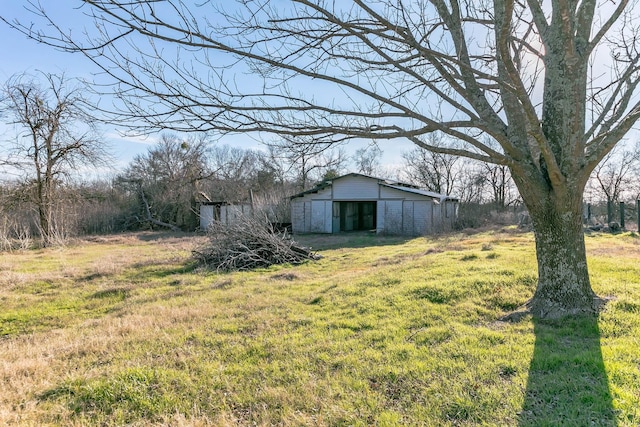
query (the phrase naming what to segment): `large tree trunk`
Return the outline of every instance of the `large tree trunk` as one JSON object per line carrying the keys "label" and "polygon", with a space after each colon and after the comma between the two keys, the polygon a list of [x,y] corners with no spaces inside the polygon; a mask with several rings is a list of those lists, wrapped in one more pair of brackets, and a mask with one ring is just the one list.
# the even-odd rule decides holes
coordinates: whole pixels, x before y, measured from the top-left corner
{"label": "large tree trunk", "polygon": [[568,203],[560,203],[556,200],[549,199],[537,209],[530,209],[530,214],[533,221],[538,265],[538,284],[534,296],[527,305],[533,316],[539,318],[558,318],[570,315],[582,315],[596,313],[598,305],[598,300],[590,285],[587,263],[582,220],[581,201],[575,199]]}

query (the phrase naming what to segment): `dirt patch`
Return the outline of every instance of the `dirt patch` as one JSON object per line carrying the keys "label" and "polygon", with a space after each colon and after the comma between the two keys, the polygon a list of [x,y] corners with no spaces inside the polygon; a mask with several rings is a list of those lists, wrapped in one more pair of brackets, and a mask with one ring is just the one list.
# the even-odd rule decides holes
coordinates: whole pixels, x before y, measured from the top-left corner
{"label": "dirt patch", "polygon": [[293,281],[299,279],[300,277],[294,273],[288,273],[281,273],[270,276],[271,281],[272,280],[278,280]]}
{"label": "dirt patch", "polygon": [[409,261],[416,260],[420,258],[424,254],[401,254],[391,257],[382,257],[375,261],[372,266],[376,267],[378,266],[397,265],[404,262]]}
{"label": "dirt patch", "polygon": [[172,244],[196,243],[206,238],[203,235],[189,232],[144,231],[139,232],[121,233],[117,234],[93,236],[87,236],[80,240],[80,243],[85,242],[101,244],[134,244],[141,241],[146,242],[154,242],[166,244]]}

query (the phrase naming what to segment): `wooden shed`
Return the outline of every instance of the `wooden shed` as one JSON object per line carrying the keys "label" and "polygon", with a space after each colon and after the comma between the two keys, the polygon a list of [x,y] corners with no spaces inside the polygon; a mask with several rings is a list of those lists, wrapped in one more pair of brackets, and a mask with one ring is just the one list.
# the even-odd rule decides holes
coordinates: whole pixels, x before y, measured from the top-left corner
{"label": "wooden shed", "polygon": [[456,219],[458,199],[452,197],[431,192],[411,184],[353,173],[321,183],[312,189],[292,196],[291,205],[292,231],[296,233],[335,233],[360,230],[373,230],[382,234],[416,236],[442,232],[452,229]]}
{"label": "wooden shed", "polygon": [[200,224],[200,229],[204,231],[210,226],[213,221],[220,221],[228,225],[233,223],[243,216],[249,215],[253,212],[250,204],[231,204],[224,202],[200,202],[199,212]]}

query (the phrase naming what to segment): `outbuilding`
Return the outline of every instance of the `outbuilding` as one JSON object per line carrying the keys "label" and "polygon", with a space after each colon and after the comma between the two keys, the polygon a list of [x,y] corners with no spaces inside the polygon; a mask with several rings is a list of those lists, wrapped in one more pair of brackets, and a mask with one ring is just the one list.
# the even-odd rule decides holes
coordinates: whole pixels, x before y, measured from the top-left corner
{"label": "outbuilding", "polygon": [[250,204],[231,204],[224,202],[217,202],[208,201],[204,202],[200,202],[199,212],[200,222],[200,229],[204,231],[215,221],[219,221],[224,224],[229,225],[235,222],[243,216],[251,215],[252,209]]}
{"label": "outbuilding", "polygon": [[428,191],[412,184],[354,173],[350,173],[321,183],[311,189],[292,196],[291,203],[292,233],[335,233],[362,230],[373,230],[380,234],[416,236],[444,232],[452,229],[456,220],[458,199]]}

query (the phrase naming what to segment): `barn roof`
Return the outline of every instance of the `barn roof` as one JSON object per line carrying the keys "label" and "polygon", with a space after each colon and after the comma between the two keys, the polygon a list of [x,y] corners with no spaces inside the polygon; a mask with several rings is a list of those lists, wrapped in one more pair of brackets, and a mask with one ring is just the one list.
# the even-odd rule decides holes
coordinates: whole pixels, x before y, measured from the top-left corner
{"label": "barn roof", "polygon": [[380,183],[380,185],[398,190],[415,194],[421,195],[435,199],[441,202],[446,200],[457,201],[457,198],[422,189],[396,185],[391,185],[383,183]]}
{"label": "barn roof", "polygon": [[291,199],[302,197],[308,194],[317,193],[331,186],[333,182],[351,176],[358,176],[367,178],[378,181],[378,184],[387,187],[397,190],[407,192],[424,196],[439,200],[441,202],[446,200],[457,201],[457,198],[429,191],[422,188],[414,184],[382,178],[375,177],[363,174],[355,173],[351,173],[321,182],[314,187],[310,189],[291,196]]}

